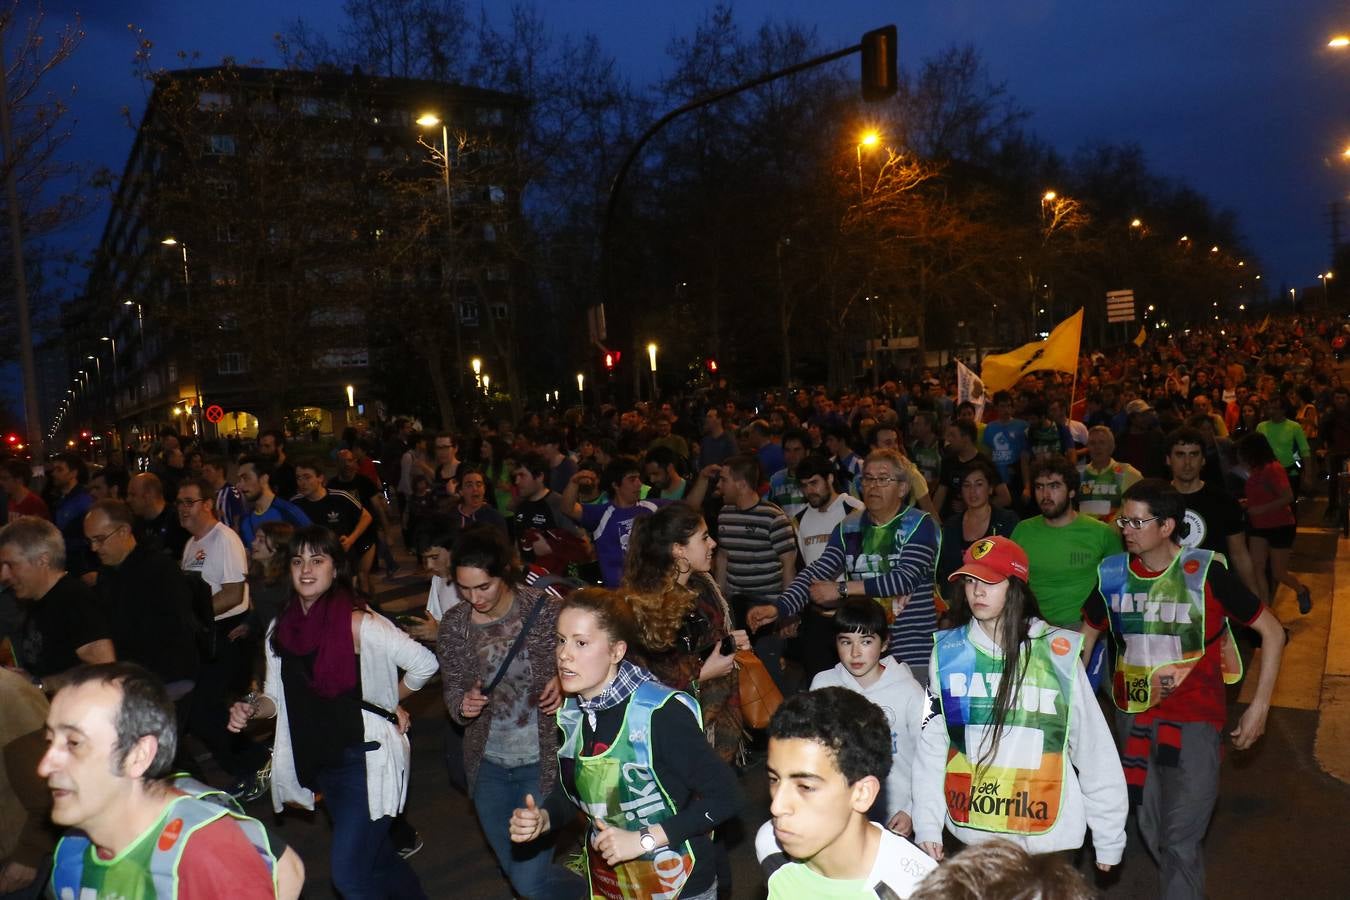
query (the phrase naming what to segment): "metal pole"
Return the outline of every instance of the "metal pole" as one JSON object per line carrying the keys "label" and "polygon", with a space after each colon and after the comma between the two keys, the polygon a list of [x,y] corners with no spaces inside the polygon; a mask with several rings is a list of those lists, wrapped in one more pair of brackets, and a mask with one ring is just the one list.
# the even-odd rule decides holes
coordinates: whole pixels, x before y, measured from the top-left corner
{"label": "metal pole", "polygon": [[9,216],[10,239],[13,258],[13,272],[18,324],[18,337],[24,386],[25,428],[34,466],[41,467],[45,460],[44,435],[39,416],[37,388],[22,236],[22,224],[16,180],[17,162],[14,157],[13,139],[7,82],[7,64],[3,52],[4,29],[0,29],[0,141],[3,145],[5,172],[5,190]]}

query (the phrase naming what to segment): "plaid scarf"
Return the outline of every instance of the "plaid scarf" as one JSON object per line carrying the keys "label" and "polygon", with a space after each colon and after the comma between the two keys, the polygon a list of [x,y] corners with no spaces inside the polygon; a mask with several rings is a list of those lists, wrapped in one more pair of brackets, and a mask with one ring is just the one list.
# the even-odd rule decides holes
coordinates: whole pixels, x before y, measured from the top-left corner
{"label": "plaid scarf", "polygon": [[598,694],[593,698],[588,700],[579,696],[576,698],[580,709],[586,713],[591,729],[596,728],[596,713],[623,704],[642,683],[655,680],[652,674],[625,659],[620,662],[615,678]]}

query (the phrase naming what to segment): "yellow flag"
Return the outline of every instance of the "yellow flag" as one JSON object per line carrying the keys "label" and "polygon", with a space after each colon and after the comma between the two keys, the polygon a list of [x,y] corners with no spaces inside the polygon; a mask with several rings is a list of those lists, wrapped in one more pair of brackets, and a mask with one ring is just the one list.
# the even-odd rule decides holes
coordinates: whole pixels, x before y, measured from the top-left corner
{"label": "yellow flag", "polygon": [[1052,370],[1072,373],[1076,371],[1082,330],[1083,312],[1081,307],[1075,314],[1057,325],[1046,340],[1027,344],[1007,353],[985,357],[980,375],[987,391],[994,392],[1006,390],[1014,385],[1027,373],[1042,370]]}
{"label": "yellow flag", "polygon": [[1145,344],[1147,336],[1145,328],[1141,326],[1141,328],[1138,334],[1133,340],[1133,342],[1136,346],[1141,347]]}
{"label": "yellow flag", "polygon": [[1270,316],[1268,313],[1257,329],[1257,333],[1264,333],[1268,329],[1270,322]]}

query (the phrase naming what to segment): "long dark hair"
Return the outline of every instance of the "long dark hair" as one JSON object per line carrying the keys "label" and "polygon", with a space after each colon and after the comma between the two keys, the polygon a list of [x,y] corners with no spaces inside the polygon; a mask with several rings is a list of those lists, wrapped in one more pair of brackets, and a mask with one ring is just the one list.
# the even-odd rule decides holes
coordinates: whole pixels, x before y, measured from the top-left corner
{"label": "long dark hair", "polygon": [[[291,536],[287,561],[288,565],[297,558],[309,553],[327,556],[332,560],[335,571],[333,584],[321,599],[340,598],[350,603],[353,609],[366,610],[366,602],[354,587],[346,567],[346,552],[336,534],[328,528],[317,525],[309,525],[295,529]],[[278,622],[292,604],[298,602],[298,595],[293,584],[277,615]],[[280,655],[284,652],[278,642],[278,634],[275,628],[271,639],[273,651]]]}
{"label": "long dark hair", "polygon": [[[986,749],[978,748],[977,773],[981,778],[996,757],[1003,728],[1024,678],[1029,657],[1025,652],[1031,620],[1041,616],[1037,599],[1026,582],[1015,576],[1009,576],[1003,611],[1000,617],[995,644],[1002,650],[1003,672],[995,698],[993,723],[989,731],[991,738]],[[957,627],[965,627],[973,618],[965,583],[962,583],[962,603],[952,610]],[[967,756],[971,757],[972,749],[967,745]]]}

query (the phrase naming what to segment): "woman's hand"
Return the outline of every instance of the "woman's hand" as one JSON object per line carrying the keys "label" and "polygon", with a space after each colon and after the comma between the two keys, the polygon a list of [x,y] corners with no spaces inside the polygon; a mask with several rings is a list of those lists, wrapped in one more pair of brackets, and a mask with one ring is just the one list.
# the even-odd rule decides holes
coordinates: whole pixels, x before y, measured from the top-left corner
{"label": "woman's hand", "polygon": [[701,682],[721,677],[733,671],[735,667],[735,655],[723,655],[720,640],[703,664],[699,672],[698,679]]}
{"label": "woman's hand", "polygon": [[1113,868],[1112,864],[1106,864],[1099,862],[1096,865],[1097,869],[1102,872],[1109,872]]}
{"label": "woman's hand", "polygon": [[591,840],[592,846],[610,866],[614,866],[637,858],[644,854],[639,833],[607,825],[602,819],[594,819],[595,831]]}
{"label": "woman's hand", "polygon": [[532,795],[527,794],[525,798],[525,806],[514,810],[509,822],[509,836],[513,843],[527,843],[536,839],[550,829],[549,813],[537,807]]}
{"label": "woman's hand", "polygon": [[739,629],[730,633],[735,642],[735,647],[737,651],[751,649],[751,643],[747,631],[743,629]]}
{"label": "woman's hand", "polygon": [[481,680],[474,683],[474,686],[464,694],[461,704],[461,715],[466,718],[475,718],[480,715],[490,699],[481,691]]}
{"label": "woman's hand", "polygon": [[439,623],[429,614],[423,617],[413,617],[413,621],[403,624],[402,628],[408,635],[421,642],[435,642],[438,637]]}
{"label": "woman's hand", "polygon": [[405,734],[410,730],[411,724],[411,717],[407,710],[399,704],[395,709],[395,714],[398,721],[397,727],[400,734]]}
{"label": "woman's hand", "polygon": [[538,700],[538,711],[545,715],[550,715],[556,712],[562,704],[562,695],[559,678],[556,676],[549,680],[541,691]]}
{"label": "woman's hand", "polygon": [[243,701],[238,701],[231,706],[229,712],[228,730],[234,733],[242,731],[253,717],[255,712],[254,706],[250,703]]}
{"label": "woman's hand", "polygon": [[922,842],[918,846],[932,858],[936,861],[941,862],[944,857],[943,845],[939,842]]}

